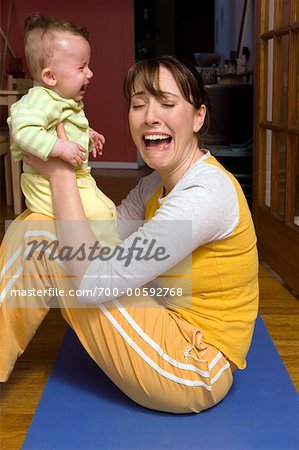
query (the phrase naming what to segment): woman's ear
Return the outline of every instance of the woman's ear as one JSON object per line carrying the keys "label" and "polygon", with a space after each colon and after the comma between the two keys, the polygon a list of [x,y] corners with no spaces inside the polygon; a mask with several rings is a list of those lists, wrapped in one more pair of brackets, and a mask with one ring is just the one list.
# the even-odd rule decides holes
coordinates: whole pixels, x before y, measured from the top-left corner
{"label": "woman's ear", "polygon": [[194,121],[194,127],[193,129],[196,134],[202,127],[204,123],[206,114],[206,107],[204,104],[196,111]]}
{"label": "woman's ear", "polygon": [[47,67],[43,69],[41,73],[41,78],[43,82],[46,86],[53,87],[57,84],[57,81],[53,72],[51,68],[49,67]]}

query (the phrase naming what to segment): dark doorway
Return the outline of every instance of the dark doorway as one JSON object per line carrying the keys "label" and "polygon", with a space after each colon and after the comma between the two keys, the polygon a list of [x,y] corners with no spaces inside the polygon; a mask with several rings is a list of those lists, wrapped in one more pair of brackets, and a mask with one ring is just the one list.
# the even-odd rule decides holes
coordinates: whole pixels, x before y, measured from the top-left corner
{"label": "dark doorway", "polygon": [[135,51],[136,59],[148,58],[166,54],[171,54],[188,60],[194,63],[193,56],[194,52],[214,52],[214,17],[215,9],[214,0],[206,0],[202,1],[196,0],[135,0]]}

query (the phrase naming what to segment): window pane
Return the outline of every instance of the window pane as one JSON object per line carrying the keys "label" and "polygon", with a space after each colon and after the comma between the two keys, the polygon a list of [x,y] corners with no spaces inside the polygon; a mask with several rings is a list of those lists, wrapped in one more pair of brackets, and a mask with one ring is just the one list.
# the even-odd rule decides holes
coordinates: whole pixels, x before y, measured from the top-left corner
{"label": "window pane", "polygon": [[286,182],[286,154],[287,138],[285,134],[280,133],[279,136],[279,144],[278,142],[279,147],[278,152],[279,150],[279,157],[278,178],[278,212],[283,218],[285,215],[285,204]]}
{"label": "window pane", "polygon": [[[294,91],[295,101],[294,107],[292,113],[292,125],[299,129],[299,60],[298,55],[296,59],[297,60],[297,64],[295,66],[295,74],[292,75],[295,77],[295,87]],[[299,32],[296,33],[296,37],[294,40],[294,55],[298,54],[299,52]],[[298,19],[299,21],[299,16]]]}
{"label": "window pane", "polygon": [[280,60],[281,64],[277,68],[277,78],[281,84],[278,87],[278,93],[279,97],[280,107],[278,108],[278,112],[279,116],[277,118],[280,126],[287,126],[287,109],[288,91],[287,93],[288,87],[288,50],[289,38],[287,34],[286,36],[282,36],[281,40],[280,55]]}
{"label": "window pane", "polygon": [[281,12],[282,24],[281,22],[280,26],[286,26],[290,24],[290,18],[291,4],[291,0],[283,0],[281,3],[282,10]]}
{"label": "window pane", "polygon": [[295,213],[294,222],[298,227],[299,225],[299,137],[296,137],[295,142],[295,149],[296,147],[295,156],[295,163],[296,167],[295,178]]}
{"label": "window pane", "polygon": [[268,121],[272,121],[272,103],[273,81],[273,39],[270,39],[267,43],[267,96],[266,103],[267,101],[266,120]]}
{"label": "window pane", "polygon": [[292,127],[299,129],[299,60],[298,56],[299,52],[299,31],[291,33],[292,41],[292,50],[290,53],[290,57],[292,62],[291,66],[291,70],[289,74],[290,86],[291,92],[289,110],[290,123]]}
{"label": "window pane", "polygon": [[295,4],[295,13],[294,22],[295,22],[299,21],[299,0],[294,0]]}
{"label": "window pane", "polygon": [[275,0],[269,0],[268,3],[268,30],[272,30],[274,27],[274,16],[275,4]]}
{"label": "window pane", "polygon": [[270,207],[271,205],[271,162],[272,140],[272,131],[268,130],[266,130],[266,161],[265,168],[266,172],[265,175],[265,204]]}

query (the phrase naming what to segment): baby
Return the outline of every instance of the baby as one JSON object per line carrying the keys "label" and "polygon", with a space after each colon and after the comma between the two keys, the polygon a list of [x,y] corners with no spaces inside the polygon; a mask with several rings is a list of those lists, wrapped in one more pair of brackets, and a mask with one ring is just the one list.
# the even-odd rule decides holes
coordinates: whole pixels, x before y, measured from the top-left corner
{"label": "baby", "polygon": [[[15,160],[21,160],[21,151],[25,151],[46,160],[50,157],[58,157],[74,165],[80,195],[87,218],[92,221],[102,220],[113,221],[116,216],[115,205],[97,187],[95,181],[90,174],[88,163],[88,152],[91,151],[94,156],[101,154],[105,140],[104,136],[91,129],[84,113],[82,100],[93,74],[89,67],[89,63],[91,50],[86,29],[68,22],[33,14],[25,20],[25,54],[27,64],[34,82],[33,88],[12,106],[8,122],[13,140],[12,153]],[[25,197],[26,205],[31,211],[45,214],[54,218],[49,182],[39,174],[33,172],[31,168],[24,164],[21,185]],[[63,122],[69,140],[58,139],[55,128],[59,122]],[[106,241],[102,230],[98,233],[97,238]],[[110,232],[106,231],[111,242]],[[115,244],[119,239],[115,238]]]}

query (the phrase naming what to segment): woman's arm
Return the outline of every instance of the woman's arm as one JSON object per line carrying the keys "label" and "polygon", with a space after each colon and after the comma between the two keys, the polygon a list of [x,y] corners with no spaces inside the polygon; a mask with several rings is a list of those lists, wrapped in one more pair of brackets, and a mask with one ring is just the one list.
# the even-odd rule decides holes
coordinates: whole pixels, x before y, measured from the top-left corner
{"label": "woman's arm", "polygon": [[201,164],[199,168],[191,172],[185,179],[180,181],[168,196],[163,199],[153,218],[147,222],[134,233],[124,240],[119,251],[114,251],[113,255],[94,260],[84,275],[80,288],[83,291],[92,293],[80,300],[87,303],[100,303],[121,295],[129,291],[134,293],[139,288],[151,281],[156,280],[166,288],[177,287],[186,289],[187,297],[190,292],[192,276],[192,252],[199,247],[216,240],[224,239],[231,235],[239,221],[239,210],[237,193],[231,180],[222,170],[212,167],[208,164]]}
{"label": "woman's arm", "polygon": [[[75,250],[80,248],[83,244],[87,248],[94,246],[97,241],[92,231],[89,223],[85,215],[78,189],[74,169],[70,164],[58,158],[51,158],[46,162],[32,155],[24,154],[21,156],[25,163],[33,167],[37,172],[42,174],[44,177],[49,179],[52,197],[53,206],[57,220],[56,225],[57,235],[60,248],[68,246]],[[78,283],[91,262],[87,259],[80,261],[73,259],[66,262],[68,272],[78,278]],[[67,139],[62,124],[57,127],[58,136],[62,139]]]}
{"label": "woman's arm", "polygon": [[117,228],[120,238],[123,240],[136,231],[143,225],[145,217],[147,203],[157,188],[161,187],[161,179],[157,172],[154,172],[149,175],[142,178],[139,182],[128,194],[121,202],[121,203],[117,208]]}
{"label": "woman's arm", "polygon": [[[85,297],[80,296],[80,301],[88,303],[101,303],[106,301],[110,298],[119,297],[129,289],[133,289],[144,285],[173,267],[192,252],[191,240],[192,236],[191,220],[173,220],[172,211],[165,210],[160,220],[152,220],[144,224],[136,232],[132,234],[120,245],[111,249],[110,254],[99,253],[99,247],[84,213],[73,169],[69,164],[57,158],[50,158],[48,162],[44,162],[33,156],[24,156],[24,161],[50,180],[53,205],[57,220],[56,225],[60,249],[67,246],[77,251],[83,244],[85,250],[97,248],[95,252],[86,251],[86,256],[82,262],[75,259],[64,262],[68,271],[75,279],[75,285],[87,293]],[[186,272],[191,273],[190,263]],[[181,271],[173,273],[181,276]]]}
{"label": "woman's arm", "polygon": [[[70,261],[70,267],[79,280],[84,276],[79,289],[92,292],[79,300],[88,303],[101,303],[121,295],[130,289],[142,286],[171,270],[167,275],[174,279],[178,277],[192,277],[192,251],[200,246],[217,239],[222,239],[229,236],[238,223],[238,202],[235,189],[228,176],[222,170],[210,168],[207,164],[201,166],[204,173],[195,173],[193,178],[189,175],[186,181],[180,183],[165,199],[152,220],[146,223],[107,254],[98,253],[94,259],[87,257],[83,262]],[[42,166],[34,166],[37,170],[49,178],[53,196],[54,209],[57,215],[60,245],[67,245],[78,248],[83,244],[91,249],[95,244],[95,239],[84,214],[72,168],[64,162],[50,160],[51,167],[44,170]],[[39,162],[39,165],[48,163]],[[171,278],[168,283],[171,287]]]}

